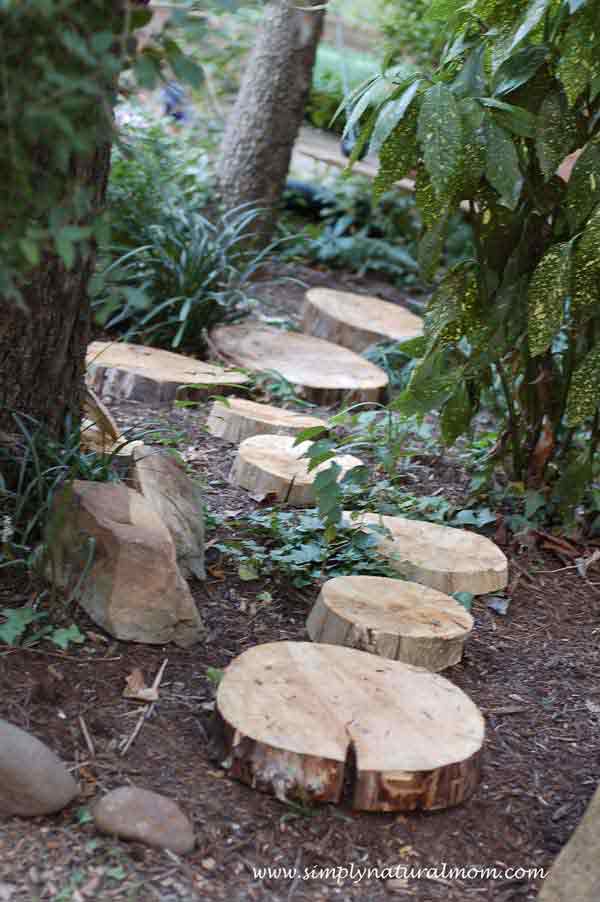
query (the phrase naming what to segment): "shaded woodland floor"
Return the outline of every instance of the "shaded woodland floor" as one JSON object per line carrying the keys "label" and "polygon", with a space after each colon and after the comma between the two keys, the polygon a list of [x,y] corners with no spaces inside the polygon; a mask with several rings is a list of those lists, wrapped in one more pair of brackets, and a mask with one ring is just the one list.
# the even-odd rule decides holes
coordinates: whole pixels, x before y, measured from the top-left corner
{"label": "shaded woodland floor", "polygon": [[[113,642],[77,608],[65,613],[68,623],[74,619],[90,640],[64,654],[50,646],[0,651],[0,715],[49,743],[82,781],[82,797],[55,817],[4,820],[0,824],[0,900],[210,900],[399,899],[434,902],[534,900],[536,880],[408,880],[406,885],[373,878],[355,882],[325,877],[309,880],[256,876],[256,868],[312,868],[422,866],[547,868],[574,829],[600,778],[600,660],[597,653],[600,597],[591,569],[588,583],[549,551],[504,548],[511,560],[508,616],[499,617],[486,608],[485,597],[474,602],[475,629],[462,662],[444,673],[482,707],[487,726],[482,782],[474,797],[458,808],[435,814],[371,815],[353,813],[347,805],[302,811],[230,780],[218,766],[209,726],[215,693],[206,668],[221,668],[242,651],[260,642],[305,638],[304,621],[316,595],[267,578],[241,583],[234,565],[213,548],[215,535],[225,535],[227,516],[256,507],[245,493],[226,482],[235,449],[203,431],[206,409],[156,411],[129,402],[113,409],[122,427],[162,423],[180,432],[179,447],[203,480],[208,507],[226,523],[208,537],[208,582],[193,585],[194,596],[210,631],[206,642],[188,650]],[[167,794],[178,801],[193,820],[198,837],[197,850],[184,858],[95,834],[86,807],[103,791],[128,783]],[[132,732],[140,709],[122,697],[126,675],[139,666],[150,683],[165,657],[168,661],[156,710],[125,757],[118,755],[118,741]],[[424,456],[414,465],[423,493],[460,491],[461,473],[447,462]],[[0,607],[19,606],[29,600],[32,588],[3,574],[0,584]],[[97,749],[92,760],[78,722],[83,715]],[[257,598],[267,590],[273,598],[268,603]]]}

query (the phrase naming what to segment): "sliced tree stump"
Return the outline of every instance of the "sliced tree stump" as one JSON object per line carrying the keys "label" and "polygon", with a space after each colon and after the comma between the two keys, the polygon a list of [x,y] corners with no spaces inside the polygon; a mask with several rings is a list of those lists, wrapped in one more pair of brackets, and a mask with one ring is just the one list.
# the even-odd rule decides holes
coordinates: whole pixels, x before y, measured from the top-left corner
{"label": "sliced tree stump", "polygon": [[487,538],[465,530],[402,517],[383,516],[373,513],[353,514],[347,510],[344,514],[344,522],[348,525],[356,525],[377,535],[379,551],[390,559],[390,565],[406,578],[450,595],[459,591],[466,591],[476,595],[502,590],[508,582],[508,566],[506,557],[498,547]]}
{"label": "sliced tree stump", "polygon": [[[107,342],[95,341],[88,347],[86,380],[99,396],[139,401],[150,404],[173,401],[179,399],[204,400],[217,389],[221,392],[245,384],[248,380],[244,374],[168,351],[124,342]],[[200,386],[196,388],[185,388],[190,385]]]}
{"label": "sliced tree stump", "polygon": [[212,332],[212,340],[219,353],[236,365],[255,371],[273,370],[278,372],[295,387],[306,398],[324,406],[341,402],[366,402],[379,400],[388,383],[388,378],[383,370],[349,350],[317,338],[299,333],[285,332],[253,323],[219,327]]}
{"label": "sliced tree stump", "polygon": [[439,671],[460,661],[465,639],[473,628],[473,619],[463,606],[452,598],[436,590],[411,582],[381,577],[356,575],[337,577],[325,582],[307,621],[307,634],[315,642],[352,647],[409,664],[424,667],[431,671]]}
{"label": "sliced tree stump", "polygon": [[481,713],[467,695],[442,676],[409,665],[340,646],[284,641],[255,646],[230,663],[218,688],[217,705],[224,742],[224,765],[231,775],[260,790],[272,792],[281,800],[299,799],[304,802],[340,802],[347,771],[352,783],[354,809],[377,811],[435,810],[458,804],[472,794],[478,782],[484,723]]}
{"label": "sliced tree stump", "polygon": [[206,425],[211,434],[234,444],[238,444],[246,439],[258,434],[296,435],[301,431],[310,427],[321,427],[325,429],[327,424],[318,418],[260,403],[238,398],[232,398],[226,402],[215,401],[211,409]]}
{"label": "sliced tree stump", "polygon": [[398,341],[412,338],[422,335],[423,323],[422,319],[404,308],[372,296],[362,295],[324,288],[312,288],[306,292],[303,320],[303,332],[327,340],[360,353],[370,345],[383,341]]}
{"label": "sliced tree stump", "polygon": [[[269,495],[275,496],[278,501],[284,502],[292,506],[309,507],[315,504],[314,480],[318,471],[329,468],[330,460],[308,472],[309,459],[302,456],[311,443],[303,442],[295,447],[293,437],[267,434],[254,436],[241,443],[231,471],[230,479],[232,483],[249,491],[253,498],[261,500]],[[339,479],[349,470],[362,464],[361,460],[351,455],[340,455],[332,458],[341,468]]]}

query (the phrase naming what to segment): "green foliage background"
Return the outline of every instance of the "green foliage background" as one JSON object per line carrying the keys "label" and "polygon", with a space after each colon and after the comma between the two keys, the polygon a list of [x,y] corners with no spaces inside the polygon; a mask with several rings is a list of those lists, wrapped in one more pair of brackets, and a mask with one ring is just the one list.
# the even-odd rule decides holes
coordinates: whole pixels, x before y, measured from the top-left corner
{"label": "green foliage background", "polygon": [[[406,388],[393,407],[408,415],[440,410],[442,434],[447,445],[469,430],[486,388],[497,384],[504,399],[504,425],[493,455],[517,482],[543,490],[550,508],[563,514],[574,509],[592,483],[598,468],[596,457],[599,435],[600,349],[600,7],[592,0],[532,0],[524,5],[502,0],[476,0],[464,5],[446,0],[433,0],[429,22],[455,31],[441,54],[439,65],[400,81],[384,76],[354,93],[352,119],[362,121],[363,136],[382,159],[374,190],[378,196],[411,171],[416,173],[416,198],[425,227],[418,250],[422,273],[434,283],[423,338],[410,352],[420,359]],[[437,277],[451,215],[461,207],[467,211],[474,233],[475,254]],[[556,173],[561,163],[574,151],[581,151],[568,182]],[[377,112],[362,115],[378,94]],[[387,83],[386,98],[381,102],[381,82]]]}

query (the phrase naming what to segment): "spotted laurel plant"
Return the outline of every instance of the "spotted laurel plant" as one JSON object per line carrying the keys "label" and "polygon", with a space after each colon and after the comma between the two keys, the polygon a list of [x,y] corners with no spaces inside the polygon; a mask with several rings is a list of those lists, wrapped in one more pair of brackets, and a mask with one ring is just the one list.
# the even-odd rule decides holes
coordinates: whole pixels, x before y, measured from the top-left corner
{"label": "spotted laurel plant", "polygon": [[[513,479],[541,492],[556,510],[572,509],[593,482],[599,431],[600,373],[600,9],[596,0],[472,0],[468,3],[434,0],[429,15],[451,34],[436,71],[422,72],[401,81],[385,73],[363,84],[351,97],[353,109],[347,128],[361,123],[361,138],[356,153],[368,142],[381,161],[374,188],[378,195],[412,172],[424,229],[418,250],[422,273],[434,284],[422,336],[407,349],[419,360],[408,386],[392,405],[408,415],[439,410],[443,439],[449,445],[470,428],[486,387],[496,386],[504,398],[505,421],[494,455]],[[473,257],[439,273],[451,215],[462,207],[472,226],[475,251]],[[388,83],[387,97],[371,112],[370,96],[381,92],[381,80]]]}

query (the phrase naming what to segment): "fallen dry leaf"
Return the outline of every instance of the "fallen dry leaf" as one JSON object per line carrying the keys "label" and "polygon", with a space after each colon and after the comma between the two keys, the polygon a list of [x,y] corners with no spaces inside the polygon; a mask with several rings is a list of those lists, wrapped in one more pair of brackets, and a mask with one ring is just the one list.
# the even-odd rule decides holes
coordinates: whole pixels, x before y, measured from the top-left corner
{"label": "fallen dry leaf", "polygon": [[127,685],[123,692],[123,697],[138,700],[144,702],[153,702],[158,700],[158,690],[147,686],[141,669],[135,668],[126,678]]}

